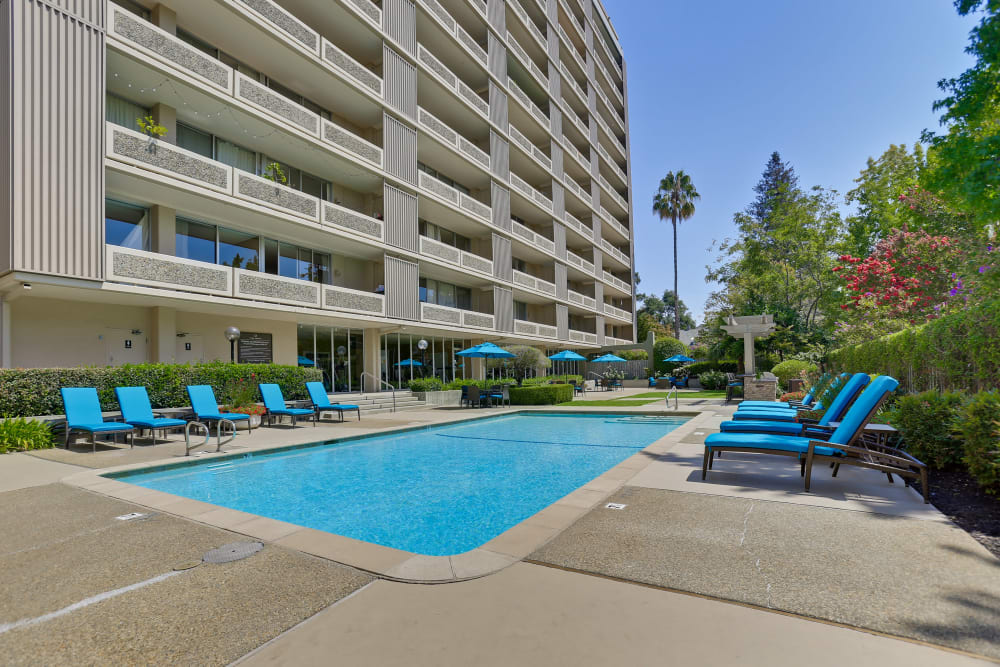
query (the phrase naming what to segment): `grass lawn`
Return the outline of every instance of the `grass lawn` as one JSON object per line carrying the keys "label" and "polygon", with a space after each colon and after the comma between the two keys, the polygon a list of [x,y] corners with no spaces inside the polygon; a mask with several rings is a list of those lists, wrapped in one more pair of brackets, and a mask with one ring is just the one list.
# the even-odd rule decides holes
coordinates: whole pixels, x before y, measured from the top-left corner
{"label": "grass lawn", "polygon": [[[681,399],[696,399],[725,398],[726,394],[726,390],[700,390],[696,391],[681,391],[676,394]],[[649,392],[629,396],[628,399],[649,398],[665,398],[668,393],[667,389],[656,392]]]}
{"label": "grass lawn", "polygon": [[649,398],[641,399],[635,399],[631,397],[614,400],[595,400],[591,401],[585,400],[579,400],[558,404],[561,407],[618,407],[641,406],[659,402],[659,399],[651,400]]}

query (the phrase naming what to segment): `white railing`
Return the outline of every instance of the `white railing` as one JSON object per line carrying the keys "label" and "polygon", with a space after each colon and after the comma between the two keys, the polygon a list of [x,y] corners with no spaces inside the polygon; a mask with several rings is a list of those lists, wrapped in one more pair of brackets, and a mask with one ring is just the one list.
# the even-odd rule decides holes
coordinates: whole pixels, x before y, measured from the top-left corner
{"label": "white railing", "polygon": [[565,46],[572,56],[574,60],[584,73],[587,71],[586,65],[568,34],[561,25],[556,25],[559,36],[565,41]]}
{"label": "white railing", "polygon": [[554,296],[556,292],[556,287],[554,283],[548,281],[514,269],[513,274],[513,281],[515,285],[542,293],[550,296]]}
{"label": "white railing", "polygon": [[491,207],[483,203],[422,171],[418,174],[418,184],[421,189],[433,194],[470,214],[489,222],[493,221]]}
{"label": "white railing", "polygon": [[510,7],[529,33],[536,41],[538,45],[543,51],[547,51],[547,46],[545,37],[523,7],[519,4],[518,0],[507,0],[507,6]]}
{"label": "white railing", "polygon": [[622,236],[627,239],[630,238],[628,228],[612,217],[606,216],[601,216],[604,222],[608,224],[611,228]]}
{"label": "white railing", "polygon": [[541,235],[515,220],[512,220],[512,230],[513,234],[525,240],[539,248],[544,250],[550,254],[554,253],[555,245],[553,241]]}
{"label": "white railing", "polygon": [[472,108],[486,118],[489,114],[489,105],[454,73],[421,44],[418,44],[418,60],[431,75],[447,88],[453,91]]}
{"label": "white railing", "polygon": [[568,250],[567,251],[567,262],[578,267],[586,273],[590,275],[593,275],[595,271],[595,265],[591,262]]}
{"label": "white railing", "polygon": [[627,311],[606,303],[602,305],[604,313],[623,320],[632,320],[631,314]]}
{"label": "white railing", "polygon": [[601,245],[603,250],[608,254],[617,259],[628,267],[629,264],[629,256],[613,245],[606,239],[602,239]]}
{"label": "white railing", "polygon": [[518,191],[539,205],[548,212],[551,213],[553,209],[553,205],[551,199],[533,187],[513,172],[510,172],[509,180],[512,186]]}
{"label": "white railing", "polygon": [[596,302],[594,298],[569,289],[567,293],[569,302],[579,305],[592,310],[596,309]]}
{"label": "white railing", "polygon": [[517,41],[509,31],[507,33],[507,39],[510,49],[522,63],[534,76],[543,89],[547,90],[549,85],[549,81],[548,77],[534,61],[530,57],[521,45]]}
{"label": "white railing", "polygon": [[548,169],[551,169],[552,165],[551,159],[539,148],[527,139],[514,125],[509,124],[509,134],[514,143],[524,150],[524,151],[537,162]]}
{"label": "white railing", "polygon": [[509,76],[507,81],[509,90],[522,106],[548,131],[551,127],[551,123],[549,118],[528,96]]}
{"label": "white railing", "polygon": [[582,235],[589,239],[593,239],[593,229],[585,224],[568,212],[564,212],[564,223]]}
{"label": "white railing", "polygon": [[564,134],[562,144],[565,152],[566,152],[575,158],[583,169],[589,173],[590,167],[590,161]]}
{"label": "white railing", "polygon": [[560,70],[562,74],[561,81],[569,84],[569,86],[578,96],[585,107],[588,105],[588,96],[586,90],[578,84],[575,78],[564,63],[560,62]]}
{"label": "white railing", "polygon": [[612,285],[625,292],[631,294],[631,288],[629,284],[615,276],[606,270],[604,270],[602,276],[603,280],[607,283]]}
{"label": "white railing", "polygon": [[472,53],[477,60],[484,64],[487,62],[487,53],[461,26],[437,0],[418,0],[447,32]]}
{"label": "white railing", "polygon": [[596,334],[574,330],[570,329],[568,332],[570,341],[593,344],[597,344],[597,338]]}
{"label": "white railing", "polygon": [[459,133],[422,107],[418,107],[418,121],[423,128],[458,152],[463,154],[487,169],[491,166],[490,156]]}
{"label": "white railing", "polygon": [[612,345],[626,345],[633,344],[633,341],[625,339],[617,338],[609,336],[605,336],[604,344],[609,346]]}
{"label": "white railing", "polygon": [[459,266],[492,276],[493,265],[492,261],[424,236],[419,236],[419,248],[420,254],[440,260],[454,265]]}
{"label": "white railing", "polygon": [[611,198],[626,211],[628,210],[628,201],[618,193],[604,175],[599,173],[599,181]]}
{"label": "white railing", "polygon": [[481,329],[495,329],[495,319],[492,314],[482,313],[429,303],[421,301],[421,321]]}

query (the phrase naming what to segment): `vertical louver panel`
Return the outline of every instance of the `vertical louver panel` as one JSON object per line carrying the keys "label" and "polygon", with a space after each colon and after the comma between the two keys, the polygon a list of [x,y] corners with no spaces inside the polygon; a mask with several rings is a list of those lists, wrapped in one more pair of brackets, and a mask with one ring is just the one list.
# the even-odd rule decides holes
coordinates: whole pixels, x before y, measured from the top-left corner
{"label": "vertical louver panel", "polygon": [[563,132],[562,130],[563,120],[561,111],[556,105],[550,105],[550,126],[552,129],[552,134],[555,136],[562,136]]}
{"label": "vertical louver panel", "polygon": [[388,46],[384,44],[383,51],[383,74],[384,98],[388,104],[410,118],[416,118],[417,97],[416,90],[416,68]]}
{"label": "vertical louver panel", "polygon": [[418,206],[417,197],[385,183],[384,190],[385,239],[387,244],[415,252],[418,252]]}
{"label": "vertical louver panel", "polygon": [[59,0],[55,3],[30,0],[0,2],[0,10],[7,14],[4,33],[7,46],[0,60],[6,82],[5,124],[0,130],[8,135],[2,156],[7,214],[1,224],[8,249],[0,263],[10,269],[97,280],[103,279],[104,187],[105,4],[96,0]]}
{"label": "vertical louver panel", "polygon": [[505,180],[509,179],[509,143],[500,135],[491,129],[490,145],[491,171],[494,176]]}
{"label": "vertical louver panel", "polygon": [[597,316],[595,319],[595,328],[597,339],[596,341],[597,345],[604,345],[605,339],[605,318],[602,316]]}
{"label": "vertical louver panel", "polygon": [[506,93],[501,90],[494,81],[489,81],[489,120],[494,124],[506,132],[509,125],[508,120],[508,99]]}
{"label": "vertical louver panel", "polygon": [[[603,269],[603,252],[595,248],[593,255],[593,262],[595,266],[595,275],[602,275]],[[595,237],[595,242],[599,243],[600,239]]]}
{"label": "vertical louver panel", "polygon": [[565,300],[568,298],[567,269],[566,265],[555,261],[554,266],[554,274],[556,289],[556,296],[558,299]]}
{"label": "vertical louver panel", "polygon": [[409,0],[383,0],[382,5],[383,31],[410,54],[415,56],[417,49],[417,44],[415,28],[415,5]]}
{"label": "vertical louver panel", "polygon": [[552,185],[552,194],[551,198],[553,203],[553,215],[560,220],[564,219],[565,209],[565,195],[563,187],[559,182],[553,180]]}
{"label": "vertical louver panel", "polygon": [[384,141],[383,145],[385,170],[389,173],[406,182],[417,185],[417,135],[416,131],[390,115],[386,114],[384,118]]}
{"label": "vertical louver panel", "polygon": [[563,304],[556,304],[556,317],[557,335],[560,340],[568,340],[569,336],[569,326],[568,307]]}
{"label": "vertical louver panel", "polygon": [[493,232],[492,239],[493,265],[494,277],[507,282],[512,282],[513,278],[512,257],[511,240]]}
{"label": "vertical louver panel", "polygon": [[[12,269],[11,245],[12,203],[12,173],[11,169],[12,139],[10,132],[12,118],[11,93],[12,78],[11,67],[11,10],[9,4],[0,4],[0,275]],[[0,321],[0,345],[6,344],[2,339],[4,329]],[[0,367],[3,363],[3,348],[0,346]],[[0,297],[0,318],[3,310],[2,296]]]}
{"label": "vertical louver panel", "polygon": [[384,259],[385,281],[386,315],[392,318],[411,320],[419,320],[420,316],[419,293],[419,267],[417,263],[386,255]]}
{"label": "vertical louver panel", "polygon": [[604,298],[604,287],[603,283],[599,281],[595,281],[594,286],[594,290],[595,300],[598,305],[598,308],[600,308]]}
{"label": "vertical louver panel", "polygon": [[562,259],[566,260],[566,229],[560,222],[553,222],[553,238],[555,246],[555,252],[556,256]]}
{"label": "vertical louver panel", "polygon": [[506,332],[513,332],[514,317],[513,314],[513,298],[511,289],[494,286],[494,309],[495,327],[497,331]]}
{"label": "vertical louver panel", "polygon": [[506,35],[506,30],[505,17],[506,3],[502,0],[487,0],[487,18],[490,25],[501,35]]}
{"label": "vertical louver panel", "polygon": [[488,68],[491,74],[500,81],[507,81],[507,51],[505,45],[492,32],[488,32]]}
{"label": "vertical louver panel", "polygon": [[491,187],[492,217],[492,221],[495,226],[508,232],[512,230],[510,207],[510,195],[508,190],[495,182],[492,182]]}
{"label": "vertical louver panel", "polygon": [[564,154],[562,146],[554,140],[551,143],[551,150],[552,170],[554,175],[560,179],[564,176],[563,154]]}

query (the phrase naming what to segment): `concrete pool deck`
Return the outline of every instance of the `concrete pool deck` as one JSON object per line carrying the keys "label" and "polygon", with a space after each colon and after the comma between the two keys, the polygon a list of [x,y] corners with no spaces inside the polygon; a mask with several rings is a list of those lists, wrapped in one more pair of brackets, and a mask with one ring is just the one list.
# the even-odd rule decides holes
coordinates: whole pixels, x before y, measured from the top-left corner
{"label": "concrete pool deck", "polygon": [[[623,663],[752,664],[959,665],[978,664],[997,655],[994,628],[1000,624],[1000,599],[987,581],[1000,573],[1000,562],[911,492],[874,473],[832,483],[813,495],[801,493],[785,471],[726,456],[715,464],[716,479],[691,478],[689,459],[701,441],[733,409],[704,399],[686,403],[703,414],[642,454],[581,504],[547,508],[534,517],[547,524],[498,546],[490,575],[441,586],[415,586],[359,571],[335,560],[352,550],[341,544],[318,559],[288,539],[302,528],[247,516],[233,518],[236,531],[170,514],[191,500],[163,510],[52,482],[69,474],[96,473],[78,465],[110,466],[178,459],[180,443],[85,454],[58,450],[0,457],[0,502],[6,502],[5,526],[15,525],[16,541],[0,554],[0,567],[18,586],[0,599],[0,650],[12,662],[156,662],[160,664],[225,664],[247,653],[246,664],[326,664],[335,655],[348,665],[615,664]],[[265,429],[237,442],[255,449],[451,421],[470,413],[491,417],[498,412],[426,410],[316,428]],[[97,593],[132,585],[219,545],[249,538],[265,542],[264,550],[244,561],[194,570],[35,625],[4,631],[3,624],[52,612]],[[887,561],[893,568],[887,581],[873,578],[857,597],[838,579],[796,580],[809,562],[828,567],[830,543],[785,538],[794,525],[830,526],[837,527],[820,536],[850,540],[851,568],[880,572]],[[761,604],[759,573],[733,533],[734,511],[742,524],[748,503],[753,506],[749,530],[772,582],[772,602],[793,599],[792,584],[808,599],[811,586],[823,584],[835,606],[778,613]],[[886,601],[879,591],[922,570],[912,565],[925,552],[949,575],[916,598]],[[977,654],[971,656],[877,634],[922,638],[897,628],[880,629],[864,615],[898,617],[902,609],[910,622],[930,629],[921,641]],[[703,564],[715,556],[713,576],[686,566],[700,551]],[[410,563],[421,578],[431,569],[448,582],[440,564]],[[117,522],[112,517],[132,510],[152,515],[138,522]],[[729,580],[732,591],[703,590],[704,582]],[[9,460],[25,473],[19,492],[17,474],[4,475]],[[288,599],[279,583],[287,576],[290,590],[308,604]],[[602,507],[608,497],[628,506],[619,512]],[[503,551],[523,551],[535,543],[529,562]],[[312,580],[319,595],[296,588],[302,580]],[[412,580],[412,571],[396,570],[397,580]],[[649,406],[600,411],[648,412]],[[848,518],[817,520],[826,513]],[[101,513],[93,503],[109,503]]]}

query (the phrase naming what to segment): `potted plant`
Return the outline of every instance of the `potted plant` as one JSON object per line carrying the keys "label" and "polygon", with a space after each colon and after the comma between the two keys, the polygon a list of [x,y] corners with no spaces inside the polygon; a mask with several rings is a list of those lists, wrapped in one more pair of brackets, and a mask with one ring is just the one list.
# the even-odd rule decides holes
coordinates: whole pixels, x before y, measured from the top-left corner
{"label": "potted plant", "polygon": [[239,378],[231,383],[227,388],[228,404],[224,410],[232,413],[245,414],[249,416],[249,428],[255,428],[261,425],[262,417],[266,411],[263,405],[259,405],[256,401],[257,387],[255,380],[255,374],[251,374],[249,382],[244,378]]}
{"label": "potted plant", "polygon": [[168,131],[166,127],[161,125],[156,122],[152,115],[148,115],[145,117],[136,119],[136,122],[141,132],[149,137],[149,142],[146,150],[152,153],[156,152],[157,139],[165,135]]}

